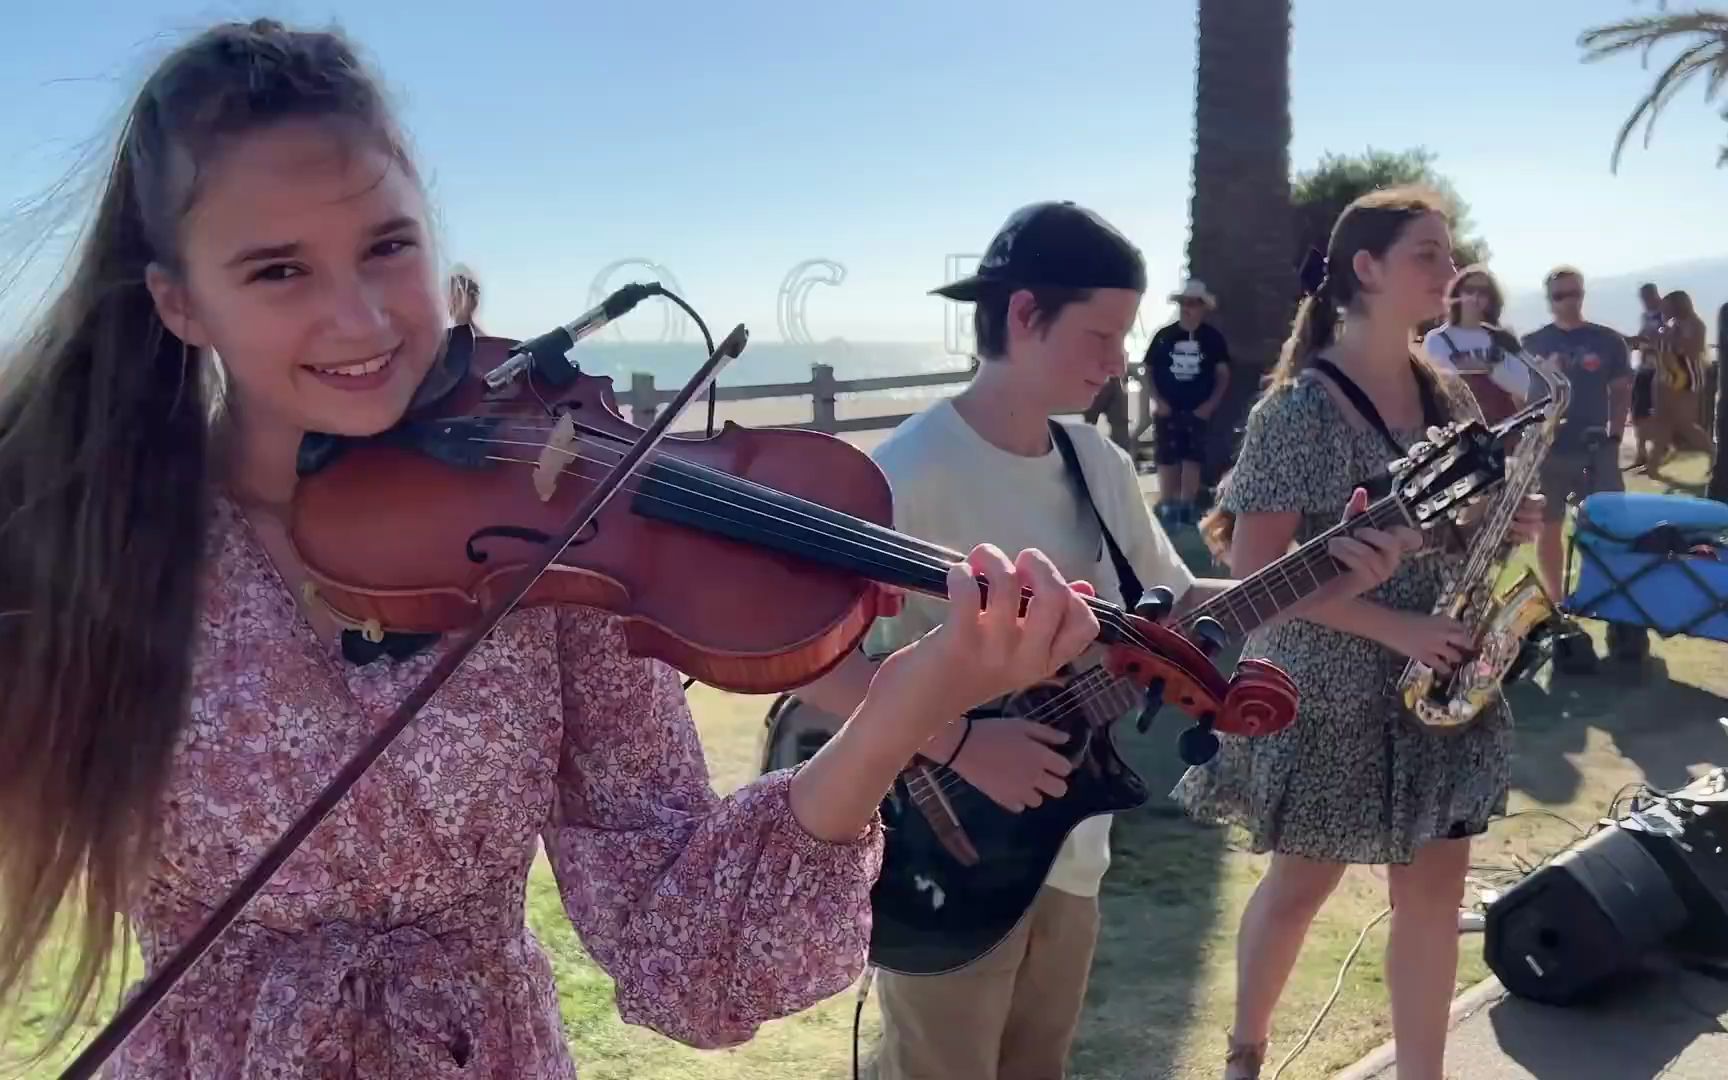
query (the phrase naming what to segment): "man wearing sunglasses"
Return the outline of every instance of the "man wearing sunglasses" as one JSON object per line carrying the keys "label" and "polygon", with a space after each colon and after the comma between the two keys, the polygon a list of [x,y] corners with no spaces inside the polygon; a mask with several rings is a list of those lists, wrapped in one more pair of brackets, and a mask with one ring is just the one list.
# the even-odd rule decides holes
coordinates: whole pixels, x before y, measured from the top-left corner
{"label": "man wearing sunglasses", "polygon": [[1539,568],[1544,586],[1556,602],[1564,597],[1563,566],[1563,523],[1569,495],[1581,499],[1598,491],[1624,491],[1618,460],[1631,402],[1633,376],[1625,337],[1612,329],[1583,319],[1584,278],[1578,269],[1561,265],[1545,277],[1546,294],[1554,321],[1522,339],[1527,352],[1544,359],[1570,382],[1570,400],[1566,415],[1541,471],[1546,520],[1538,545]]}

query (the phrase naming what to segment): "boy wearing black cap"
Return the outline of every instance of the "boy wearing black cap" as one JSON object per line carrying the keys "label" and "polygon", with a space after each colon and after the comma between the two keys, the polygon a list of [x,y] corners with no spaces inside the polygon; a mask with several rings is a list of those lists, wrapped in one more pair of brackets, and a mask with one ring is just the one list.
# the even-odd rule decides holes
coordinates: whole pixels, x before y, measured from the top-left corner
{"label": "boy wearing black cap", "polygon": [[[1143,260],[1133,244],[1095,214],[1069,203],[1040,203],[1016,211],[991,243],[973,276],[933,291],[939,296],[973,303],[978,371],[965,390],[904,422],[873,454],[893,486],[896,528],[947,546],[971,537],[1005,548],[1036,547],[1070,578],[1091,581],[1103,599],[1132,606],[1138,597],[1124,595],[1099,528],[1100,515],[1145,589],[1164,584],[1181,598],[1196,580],[1147,511],[1130,457],[1093,426],[1063,424],[1091,499],[1084,501],[1050,432],[1050,417],[1082,411],[1126,367],[1125,343],[1147,284]],[[878,1064],[881,1080],[933,1077],[976,1080],[1062,1076],[1084,996],[1098,927],[1098,890],[1109,861],[1109,815],[1086,820],[1068,837],[1029,916],[1008,940],[966,969],[936,977],[879,976],[885,1035]],[[991,726],[995,752],[1027,760],[1039,793],[1054,796],[1063,791],[1067,762],[1038,737],[1058,734],[1025,721],[976,722],[968,743]],[[939,603],[913,596],[896,618],[878,620],[869,637],[870,652],[888,653],[934,628],[942,617]]]}
{"label": "boy wearing black cap", "polygon": [[[1016,211],[991,243],[973,276],[933,291],[940,296],[973,303],[979,369],[966,389],[902,423],[872,455],[891,481],[895,528],[948,547],[986,541],[1004,549],[1039,548],[1068,579],[1092,582],[1101,598],[1132,606],[1138,596],[1125,596],[1098,522],[1102,518],[1143,588],[1165,585],[1180,597],[1212,591],[1200,587],[1146,509],[1130,457],[1090,424],[1061,425],[1091,498],[1083,498],[1052,433],[1050,417],[1081,412],[1126,366],[1125,344],[1147,282],[1143,262],[1134,245],[1095,214],[1070,203],[1039,203]],[[1109,816],[1098,816],[1076,828],[1061,850],[1031,911],[1009,938],[969,966],[942,976],[878,975],[884,1026],[878,1080],[1008,1080],[1062,1076],[1087,984],[1098,924],[1098,889],[1109,862]],[[1005,718],[958,723],[924,752],[943,762],[960,746],[951,768],[998,803],[1017,810],[1065,792],[1069,762],[1051,747],[1064,736],[1025,719]],[[913,595],[896,617],[876,620],[864,649],[885,656],[934,628],[941,621],[941,602]],[[798,693],[802,700],[839,716],[849,715],[867,688],[874,665],[859,655]]]}
{"label": "boy wearing black cap", "polygon": [[[1133,607],[1136,587],[1166,586],[1176,594],[1178,611],[1235,582],[1194,578],[1146,507],[1130,457],[1090,424],[1053,424],[1052,417],[1080,412],[1126,365],[1125,343],[1147,283],[1139,250],[1096,214],[1067,202],[1028,205],[1008,218],[972,276],[933,291],[973,305],[979,367],[965,390],[904,421],[873,455],[892,484],[896,529],[960,550],[985,541],[1006,550],[1037,548],[1070,580],[1089,581],[1104,600]],[[1008,938],[979,960],[949,974],[913,977],[879,974],[884,1039],[877,1063],[879,1080],[1042,1080],[1062,1076],[1085,993],[1098,927],[1098,890],[1109,863],[1109,815],[1086,820],[1068,836],[1029,914]],[[997,802],[1015,811],[1064,794],[1069,763],[1051,747],[1065,736],[1022,718],[959,720],[922,751]],[[801,700],[842,718],[857,708],[875,667],[860,653],[799,692]],[[874,622],[864,651],[884,656],[928,632],[941,622],[941,602],[911,595],[898,615]],[[1371,531],[1362,535],[1378,548],[1392,541]],[[1398,560],[1375,551],[1388,576]],[[1119,572],[1111,547],[1121,552],[1130,577]],[[1350,584],[1358,592],[1384,578]]]}

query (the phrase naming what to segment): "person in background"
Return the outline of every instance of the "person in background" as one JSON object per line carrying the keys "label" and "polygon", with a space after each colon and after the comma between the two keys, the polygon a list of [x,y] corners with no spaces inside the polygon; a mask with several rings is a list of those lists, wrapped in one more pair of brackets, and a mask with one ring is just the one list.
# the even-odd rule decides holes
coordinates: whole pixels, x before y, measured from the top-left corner
{"label": "person in background", "polygon": [[1687,291],[1677,290],[1667,294],[1662,301],[1663,322],[1655,334],[1657,363],[1653,391],[1652,443],[1647,466],[1651,473],[1661,467],[1674,449],[1710,452],[1713,447],[1712,438],[1699,423],[1706,338],[1706,328]]}
{"label": "person in background", "polygon": [[475,274],[466,264],[458,263],[451,270],[448,283],[448,303],[452,324],[456,326],[470,325],[475,335],[484,335],[476,320],[481,298],[481,287]]}
{"label": "person in background", "polygon": [[1111,441],[1134,456],[1135,450],[1134,444],[1129,432],[1128,413],[1128,397],[1123,378],[1114,377],[1100,389],[1082,415],[1085,424],[1094,425],[1102,414],[1107,420],[1111,434]]}
{"label": "person in background", "polygon": [[1631,404],[1631,421],[1635,443],[1634,467],[1644,467],[1650,462],[1649,445],[1655,437],[1654,408],[1654,383],[1657,365],[1657,343],[1665,322],[1662,310],[1662,299],[1656,284],[1647,282],[1638,289],[1641,307],[1640,332],[1628,339],[1628,347],[1637,350],[1639,355],[1634,377]]}
{"label": "person in background", "polygon": [[1607,327],[1585,320],[1582,313],[1586,287],[1582,273],[1572,266],[1559,266],[1546,275],[1544,283],[1553,321],[1523,338],[1525,350],[1548,363],[1571,383],[1568,410],[1542,467],[1541,490],[1545,498],[1545,522],[1538,541],[1538,569],[1549,596],[1557,601],[1565,597],[1563,529],[1569,497],[1581,499],[1597,491],[1624,491],[1617,455],[1626,428],[1633,379],[1625,337]]}
{"label": "person in background", "polygon": [[1457,272],[1447,289],[1447,321],[1424,336],[1422,349],[1438,368],[1458,374],[1473,393],[1487,422],[1495,423],[1520,409],[1527,401],[1532,380],[1528,368],[1518,357],[1522,347],[1517,338],[1500,325],[1504,301],[1499,283],[1484,265],[1476,264]]}
{"label": "person in background", "polygon": [[1153,404],[1154,457],[1158,473],[1159,492],[1158,515],[1167,527],[1192,526],[1198,521],[1197,505],[1207,441],[1207,426],[1229,386],[1230,358],[1225,337],[1206,320],[1217,303],[1202,281],[1192,279],[1168,298],[1179,305],[1179,318],[1159,330],[1149,343],[1143,362],[1147,392]]}

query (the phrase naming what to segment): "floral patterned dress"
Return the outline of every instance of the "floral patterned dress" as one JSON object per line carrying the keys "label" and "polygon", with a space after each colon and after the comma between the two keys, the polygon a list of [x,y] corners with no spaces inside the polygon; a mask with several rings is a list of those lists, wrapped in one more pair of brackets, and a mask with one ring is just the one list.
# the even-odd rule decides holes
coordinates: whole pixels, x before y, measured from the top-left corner
{"label": "floral patterned dress", "polygon": [[[1296,722],[1275,735],[1250,739],[1223,735],[1218,756],[1184,775],[1173,795],[1195,819],[1246,828],[1252,850],[1281,852],[1318,860],[1364,864],[1409,863],[1423,842],[1479,834],[1504,807],[1510,782],[1510,717],[1502,700],[1479,722],[1459,733],[1441,734],[1419,727],[1402,706],[1393,687],[1408,661],[1385,645],[1305,620],[1291,619],[1250,635],[1242,656],[1267,658],[1290,673],[1301,693]],[[1220,505],[1234,514],[1299,511],[1298,543],[1335,526],[1353,488],[1384,474],[1391,449],[1375,431],[1349,423],[1317,374],[1307,374],[1288,387],[1269,392],[1255,408]],[[1362,597],[1397,610],[1428,612],[1462,556],[1435,551],[1431,549],[1405,560],[1392,578]],[[1454,416],[1479,415],[1468,391],[1454,376],[1442,378],[1446,408]],[[1393,430],[1396,439],[1408,447],[1421,433]]]}
{"label": "floral patterned dress", "polygon": [[[879,822],[848,844],[822,842],[803,831],[788,808],[789,771],[765,777],[724,800],[716,798],[676,672],[628,655],[616,620],[592,610],[521,609],[484,643],[116,1056],[107,1075],[125,1078],[573,1078],[549,961],[524,922],[525,882],[540,839],[555,872],[565,909],[588,950],[616,981],[620,1015],[699,1048],[744,1042],[762,1022],[805,1008],[845,988],[864,967],[869,931],[869,891],[880,866]],[[151,968],[186,938],[436,659],[432,649],[400,663],[348,664],[313,633],[240,512],[220,501],[213,519],[204,621],[196,649],[191,717],[176,750],[154,874],[131,916]]]}

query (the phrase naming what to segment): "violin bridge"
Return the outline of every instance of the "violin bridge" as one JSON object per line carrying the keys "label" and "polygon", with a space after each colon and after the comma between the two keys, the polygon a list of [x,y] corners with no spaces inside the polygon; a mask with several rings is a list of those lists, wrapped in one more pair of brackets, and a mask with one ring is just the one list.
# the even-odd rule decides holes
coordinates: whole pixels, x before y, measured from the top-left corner
{"label": "violin bridge", "polygon": [[575,449],[577,443],[574,416],[566,411],[559,418],[546,444],[540,453],[533,477],[534,486],[542,502],[549,502],[553,495],[559,478],[576,456]]}

